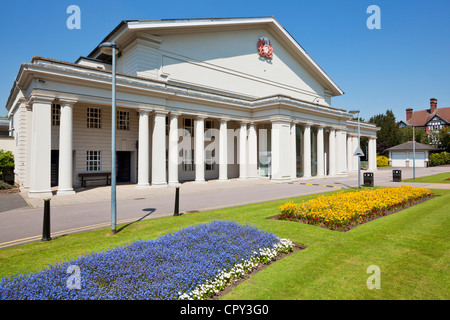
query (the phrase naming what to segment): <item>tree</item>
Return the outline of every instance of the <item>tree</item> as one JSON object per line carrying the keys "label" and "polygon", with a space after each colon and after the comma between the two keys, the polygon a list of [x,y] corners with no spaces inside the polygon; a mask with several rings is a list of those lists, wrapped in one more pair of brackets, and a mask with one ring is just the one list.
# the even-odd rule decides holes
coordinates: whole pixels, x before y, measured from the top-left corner
{"label": "tree", "polygon": [[[413,140],[413,128],[411,127],[405,127],[399,129],[400,143],[404,143]],[[424,129],[420,128],[414,128],[414,130],[415,141],[423,144],[427,144],[430,142],[429,137],[429,136]]]}
{"label": "tree", "polygon": [[446,128],[440,129],[438,134],[437,137],[437,146],[443,150],[443,151],[450,152],[450,127],[448,127]]}
{"label": "tree", "polygon": [[399,126],[395,119],[395,116],[392,110],[387,110],[385,114],[379,114],[370,118],[369,122],[376,125],[381,128],[377,133],[377,152],[380,154],[385,154],[385,150],[400,143]]}

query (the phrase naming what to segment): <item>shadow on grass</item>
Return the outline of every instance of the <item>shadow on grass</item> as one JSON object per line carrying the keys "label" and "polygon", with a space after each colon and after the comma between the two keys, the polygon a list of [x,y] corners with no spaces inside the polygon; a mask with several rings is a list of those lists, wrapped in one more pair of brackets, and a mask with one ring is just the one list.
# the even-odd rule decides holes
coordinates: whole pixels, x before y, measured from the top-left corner
{"label": "shadow on grass", "polygon": [[142,209],[142,211],[147,212],[149,213],[147,213],[138,219],[127,224],[123,225],[115,231],[118,233],[122,231],[124,229],[135,223],[139,222],[143,220],[157,210],[155,209],[157,208],[144,208],[146,209]]}

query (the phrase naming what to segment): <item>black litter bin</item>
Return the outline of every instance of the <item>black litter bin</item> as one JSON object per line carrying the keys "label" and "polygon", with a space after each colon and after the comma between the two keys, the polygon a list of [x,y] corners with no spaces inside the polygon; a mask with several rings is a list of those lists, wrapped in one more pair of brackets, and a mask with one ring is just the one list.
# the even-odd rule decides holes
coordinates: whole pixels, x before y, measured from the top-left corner
{"label": "black litter bin", "polygon": [[402,178],[401,177],[401,170],[393,170],[393,181],[396,182],[401,182]]}
{"label": "black litter bin", "polygon": [[373,187],[374,185],[374,180],[373,173],[371,172],[366,172],[368,173],[364,173],[363,178],[364,182],[364,186],[369,187]]}

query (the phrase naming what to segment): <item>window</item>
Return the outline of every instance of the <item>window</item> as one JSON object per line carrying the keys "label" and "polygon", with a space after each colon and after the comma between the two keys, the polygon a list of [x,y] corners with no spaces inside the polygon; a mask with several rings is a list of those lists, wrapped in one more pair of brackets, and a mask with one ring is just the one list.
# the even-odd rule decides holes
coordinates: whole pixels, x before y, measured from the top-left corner
{"label": "window", "polygon": [[127,111],[122,111],[118,110],[117,112],[116,119],[116,126],[117,130],[129,130],[130,128],[130,113]]}
{"label": "window", "polygon": [[96,172],[101,171],[101,151],[87,151],[86,164],[86,170],[89,172]]}
{"label": "window", "polygon": [[101,109],[88,107],[87,110],[87,127],[90,128],[101,128]]}
{"label": "window", "polygon": [[205,170],[211,171],[215,169],[215,150],[205,150]]}
{"label": "window", "polygon": [[193,119],[185,118],[183,120],[183,129],[184,127],[185,131],[183,131],[183,136],[187,136],[194,137],[194,123]]}
{"label": "window", "polygon": [[193,150],[184,150],[183,148],[183,154],[182,165],[183,171],[193,171]]}
{"label": "window", "polygon": [[436,116],[428,123],[428,126],[429,130],[433,131],[437,131],[443,128],[444,128],[445,122],[443,122],[440,118]]}
{"label": "window", "polygon": [[205,122],[205,138],[210,138],[212,137],[214,132],[213,131],[212,129],[214,129],[214,125],[213,121],[208,121],[210,120],[206,121]]}
{"label": "window", "polygon": [[60,124],[60,120],[61,108],[60,104],[52,104],[52,125],[55,126],[59,126]]}

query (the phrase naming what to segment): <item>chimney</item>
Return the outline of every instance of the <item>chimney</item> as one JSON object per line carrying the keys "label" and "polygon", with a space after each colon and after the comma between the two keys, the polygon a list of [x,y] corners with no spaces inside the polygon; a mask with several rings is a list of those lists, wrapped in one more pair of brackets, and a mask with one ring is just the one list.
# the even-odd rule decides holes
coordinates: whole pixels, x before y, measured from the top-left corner
{"label": "chimney", "polygon": [[406,121],[409,121],[411,118],[413,113],[413,109],[411,108],[407,108],[406,111]]}
{"label": "chimney", "polygon": [[437,99],[433,98],[431,98],[430,101],[430,113],[433,114],[437,108]]}

